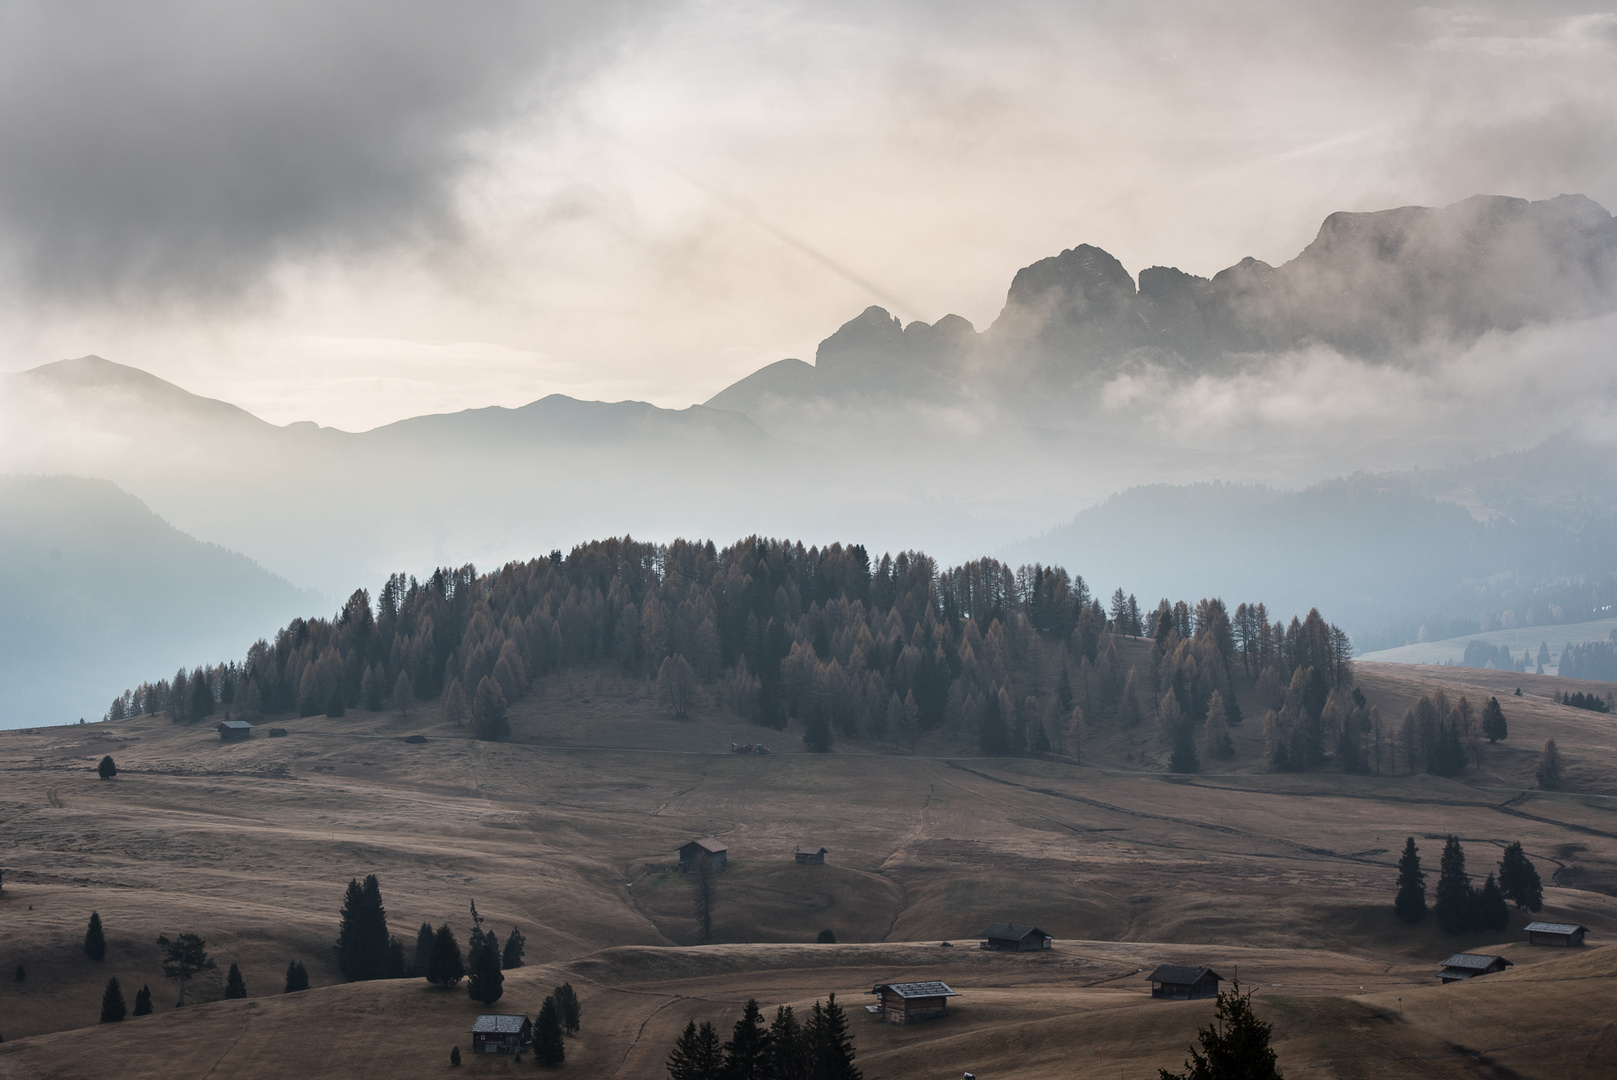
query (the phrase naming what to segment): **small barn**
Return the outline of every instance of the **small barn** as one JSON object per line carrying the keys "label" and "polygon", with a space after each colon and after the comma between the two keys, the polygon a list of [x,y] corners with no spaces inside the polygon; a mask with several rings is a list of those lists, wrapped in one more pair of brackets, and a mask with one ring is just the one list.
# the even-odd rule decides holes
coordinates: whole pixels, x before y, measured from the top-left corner
{"label": "small barn", "polygon": [[1443,985],[1501,971],[1513,965],[1510,961],[1500,956],[1484,954],[1457,953],[1445,960],[1438,975]]}
{"label": "small barn", "polygon": [[909,983],[877,984],[871,992],[879,998],[876,1010],[885,1024],[906,1024],[945,1017],[948,998],[958,996],[947,984],[939,981]]}
{"label": "small barn", "polygon": [[704,862],[713,870],[721,871],[727,866],[727,846],[711,837],[692,840],[679,847],[679,872],[689,872],[696,867],[699,861]]}
{"label": "small barn", "polygon": [[254,726],[246,721],[237,720],[221,721],[215,726],[221,741],[229,742],[245,740],[250,738]]}
{"label": "small barn", "polygon": [[1529,944],[1566,947],[1583,945],[1587,927],[1577,924],[1555,923],[1535,921],[1525,926]]}
{"label": "small barn", "polygon": [[822,846],[797,845],[793,852],[795,861],[800,864],[824,864],[828,849]]}
{"label": "small barn", "polygon": [[990,925],[977,936],[982,939],[979,948],[997,951],[1034,951],[1052,948],[1052,936],[1037,927],[1004,922]]}
{"label": "small barn", "polygon": [[1170,964],[1164,964],[1159,966],[1146,978],[1152,985],[1152,997],[1173,1000],[1190,1000],[1216,997],[1223,977],[1208,967],[1194,967]]}
{"label": "small barn", "polygon": [[508,1054],[516,1053],[532,1041],[532,1024],[524,1015],[498,1014],[484,1014],[478,1016],[471,1029],[473,1053]]}

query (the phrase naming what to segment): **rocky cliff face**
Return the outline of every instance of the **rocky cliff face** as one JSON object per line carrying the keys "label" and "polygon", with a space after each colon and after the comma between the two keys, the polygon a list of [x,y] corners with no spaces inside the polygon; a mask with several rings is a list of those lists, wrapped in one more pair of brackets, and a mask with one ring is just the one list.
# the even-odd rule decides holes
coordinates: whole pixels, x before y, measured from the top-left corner
{"label": "rocky cliff face", "polygon": [[1080,245],[1018,271],[998,319],[980,335],[959,316],[905,326],[881,308],[871,307],[821,343],[812,376],[744,380],[712,401],[766,422],[774,400],[997,403],[1022,416],[1072,407],[1120,371],[1151,365],[1179,377],[1238,369],[1261,355],[1320,346],[1372,363],[1420,367],[1493,331],[1511,331],[1535,323],[1588,317],[1617,309],[1617,219],[1583,195],[1566,195],[1538,202],[1499,196],[1477,196],[1441,209],[1408,207],[1368,213],[1333,213],[1301,254],[1278,268],[1249,257],[1208,279],[1168,267],[1148,267],[1136,281],[1115,257],[1091,245]]}

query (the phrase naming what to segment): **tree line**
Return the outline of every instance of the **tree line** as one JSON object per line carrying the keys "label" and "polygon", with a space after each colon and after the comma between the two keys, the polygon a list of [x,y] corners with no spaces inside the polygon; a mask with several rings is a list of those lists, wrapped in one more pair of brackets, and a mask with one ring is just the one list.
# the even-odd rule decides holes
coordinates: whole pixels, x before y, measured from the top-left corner
{"label": "tree line", "polygon": [[[986,754],[1080,753],[1085,723],[1103,717],[1136,724],[1172,689],[1183,723],[1201,726],[1216,692],[1232,724],[1241,722],[1230,680],[1264,676],[1282,691],[1303,668],[1306,684],[1335,688],[1351,677],[1351,648],[1344,633],[1318,617],[1271,622],[1264,604],[1240,604],[1232,616],[1221,601],[1160,603],[1152,616],[1120,588],[1104,606],[1081,576],[1038,564],[1015,568],[988,557],[945,569],[924,553],[909,551],[873,560],[862,546],[804,547],[802,543],[752,537],[720,550],[710,542],[645,543],[616,537],[480,574],[473,566],[438,569],[424,581],[392,574],[375,600],[358,589],[333,619],[297,619],[251,648],[243,661],[192,670],[127,691],[109,710],[109,718],[168,710],[175,720],[196,720],[222,704],[247,717],[276,712],[340,715],[348,708],[408,710],[416,701],[442,700],[444,715],[488,739],[508,732],[507,708],[549,674],[611,662],[654,683],[670,712],[684,716],[703,695],[749,720],[780,729],[798,721],[810,750],[829,751],[840,736],[904,743],[939,728],[974,740]],[[1150,634],[1158,651],[1148,672],[1122,662],[1118,641]]]}
{"label": "tree line", "polygon": [[861,1080],[863,1074],[854,1064],[856,1053],[844,1011],[832,993],[824,1005],[816,1000],[808,1016],[800,1021],[790,1006],[780,1005],[768,1025],[756,1000],[748,999],[728,1041],[722,1042],[712,1022],[689,1022],[675,1044],[666,1063],[670,1080]]}
{"label": "tree line", "polygon": [[[1517,909],[1535,913],[1542,909],[1542,881],[1519,841],[1506,845],[1496,873],[1490,872],[1479,890],[1467,874],[1465,853],[1456,835],[1447,836],[1441,858],[1439,876],[1431,909],[1444,933],[1451,934],[1482,931],[1504,931],[1510,923],[1507,902],[1513,902]],[[1401,920],[1412,925],[1423,921],[1428,911],[1426,880],[1414,836],[1408,838],[1399,862],[1394,911]]]}

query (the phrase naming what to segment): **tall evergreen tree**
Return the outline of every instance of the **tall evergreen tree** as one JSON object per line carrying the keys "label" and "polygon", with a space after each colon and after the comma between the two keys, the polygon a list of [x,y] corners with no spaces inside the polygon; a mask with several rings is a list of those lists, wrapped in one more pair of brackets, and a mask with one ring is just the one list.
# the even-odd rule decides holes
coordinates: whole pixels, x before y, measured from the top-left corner
{"label": "tall evergreen tree", "polygon": [[565,1043],[563,1037],[560,1011],[553,996],[546,996],[537,1016],[533,1031],[533,1050],[537,1064],[541,1066],[561,1066],[565,1060]]}
{"label": "tall evergreen tree", "polygon": [[1491,872],[1486,879],[1484,885],[1477,898],[1476,928],[1496,932],[1508,930],[1509,922],[1509,912],[1505,895],[1494,876]]}
{"label": "tall evergreen tree", "polygon": [[1561,785],[1561,762],[1558,748],[1554,739],[1548,739],[1545,743],[1537,766],[1536,775],[1538,786],[1545,790],[1557,790]]}
{"label": "tall evergreen tree", "polygon": [[817,1000],[813,1007],[809,1020],[804,1027],[804,1042],[808,1064],[807,1073],[809,1080],[862,1080],[862,1072],[853,1064],[855,1053],[852,1039],[849,1035],[846,1014],[836,1002],[834,994],[830,994],[824,1008]]}
{"label": "tall evergreen tree", "polygon": [[1473,889],[1466,871],[1465,857],[1458,838],[1451,834],[1447,838],[1441,858],[1440,872],[1433,909],[1443,933],[1458,934],[1471,928],[1474,913]]}
{"label": "tall evergreen tree", "polygon": [[734,1027],[731,1039],[724,1046],[724,1080],[772,1080],[769,1065],[768,1032],[761,1012],[755,999],[749,999],[744,1006],[743,1014]]}
{"label": "tall evergreen tree", "polygon": [[237,999],[246,997],[247,993],[243,977],[236,962],[232,962],[228,971],[226,985],[223,996],[227,999]]}
{"label": "tall evergreen tree", "polygon": [[1481,721],[1483,733],[1490,743],[1495,743],[1508,737],[1508,724],[1502,709],[1496,697],[1490,696],[1484,707]]}
{"label": "tall evergreen tree", "polygon": [[562,1024],[568,1034],[577,1034],[580,1029],[581,1017],[581,1004],[576,992],[569,983],[564,983],[555,989],[553,995],[556,1001]]}
{"label": "tall evergreen tree", "polygon": [[711,1022],[704,1022],[699,1029],[694,1021],[690,1021],[675,1044],[667,1063],[670,1080],[721,1080],[723,1073],[723,1058],[721,1045]]}
{"label": "tall evergreen tree", "polygon": [[394,961],[378,879],[373,873],[362,884],[351,878],[341,913],[337,944],[339,969],[348,981],[365,981],[386,978],[393,974]]}
{"label": "tall evergreen tree", "polygon": [[1418,850],[1414,836],[1409,836],[1398,864],[1399,869],[1395,902],[1395,913],[1404,923],[1414,924],[1422,921],[1427,911],[1425,877],[1421,867]]}
{"label": "tall evergreen tree", "polygon": [[137,1017],[149,1015],[153,1012],[151,992],[148,985],[143,985],[136,994],[133,1015]]}
{"label": "tall evergreen tree", "polygon": [[119,1022],[125,1019],[126,1013],[126,1006],[117,977],[113,976],[109,980],[105,988],[101,1007],[100,1022],[104,1023]]}
{"label": "tall evergreen tree", "polygon": [[510,726],[506,715],[507,701],[498,681],[486,675],[479,683],[474,696],[471,709],[474,735],[481,741],[499,741],[509,736]]}
{"label": "tall evergreen tree", "polygon": [[435,934],[425,974],[427,981],[446,989],[453,988],[465,975],[465,965],[460,947],[449,924],[445,923],[438,928]]}
{"label": "tall evergreen tree", "polygon": [[497,936],[493,932],[485,934],[474,930],[474,941],[468,959],[468,995],[486,1006],[491,1005],[503,995],[503,982]]}
{"label": "tall evergreen tree", "polygon": [[435,937],[434,930],[429,922],[423,922],[419,928],[416,941],[412,974],[416,976],[424,976],[427,971]]}
{"label": "tall evergreen tree", "polygon": [[308,990],[310,986],[308,975],[305,967],[301,961],[294,960],[289,963],[286,974],[283,993],[294,993]]}
{"label": "tall evergreen tree", "polygon": [[1535,866],[1526,855],[1520,840],[1506,846],[1499,866],[1498,881],[1504,896],[1515,904],[1517,909],[1535,913],[1542,909],[1542,883]]}
{"label": "tall evergreen tree", "polygon": [[1169,767],[1170,772],[1184,774],[1200,772],[1200,763],[1196,750],[1191,724],[1187,718],[1177,722],[1175,728],[1173,746]]}
{"label": "tall evergreen tree", "polygon": [[791,1007],[783,1005],[778,1008],[769,1030],[768,1046],[771,1080],[806,1080],[805,1058],[802,1030]]}
{"label": "tall evergreen tree", "polygon": [[392,695],[392,701],[395,708],[402,714],[408,715],[410,709],[415,703],[414,689],[407,673],[401,670],[394,684]]}
{"label": "tall evergreen tree", "polygon": [[1237,978],[1229,991],[1221,991],[1216,998],[1214,1023],[1198,1031],[1199,1050],[1192,1046],[1183,1071],[1175,1074],[1159,1068],[1159,1080],[1283,1080],[1271,1042],[1273,1027],[1257,1018],[1251,1009],[1252,992],[1242,993]]}
{"label": "tall evergreen tree", "polygon": [[105,958],[106,950],[106,943],[103,930],[103,926],[98,913],[93,911],[89,919],[83,945],[83,951],[90,959],[99,962]]}
{"label": "tall evergreen tree", "polygon": [[524,962],[525,944],[525,938],[517,928],[513,927],[507,937],[501,952],[501,964],[503,968],[508,970],[522,967]]}

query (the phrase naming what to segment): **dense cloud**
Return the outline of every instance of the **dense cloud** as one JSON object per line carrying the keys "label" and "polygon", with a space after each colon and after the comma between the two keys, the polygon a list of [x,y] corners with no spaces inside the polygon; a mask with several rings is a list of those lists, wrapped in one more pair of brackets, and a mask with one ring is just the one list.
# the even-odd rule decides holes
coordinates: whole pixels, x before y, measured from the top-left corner
{"label": "dense cloud", "polygon": [[441,4],[407,2],[179,3],[12,3],[0,11],[0,214],[15,287],[30,293],[92,297],[108,294],[226,294],[255,280],[275,260],[401,242],[425,243],[455,225],[448,196],[473,152],[473,133],[501,122],[526,96],[545,92],[546,78],[613,21],[617,5]]}

